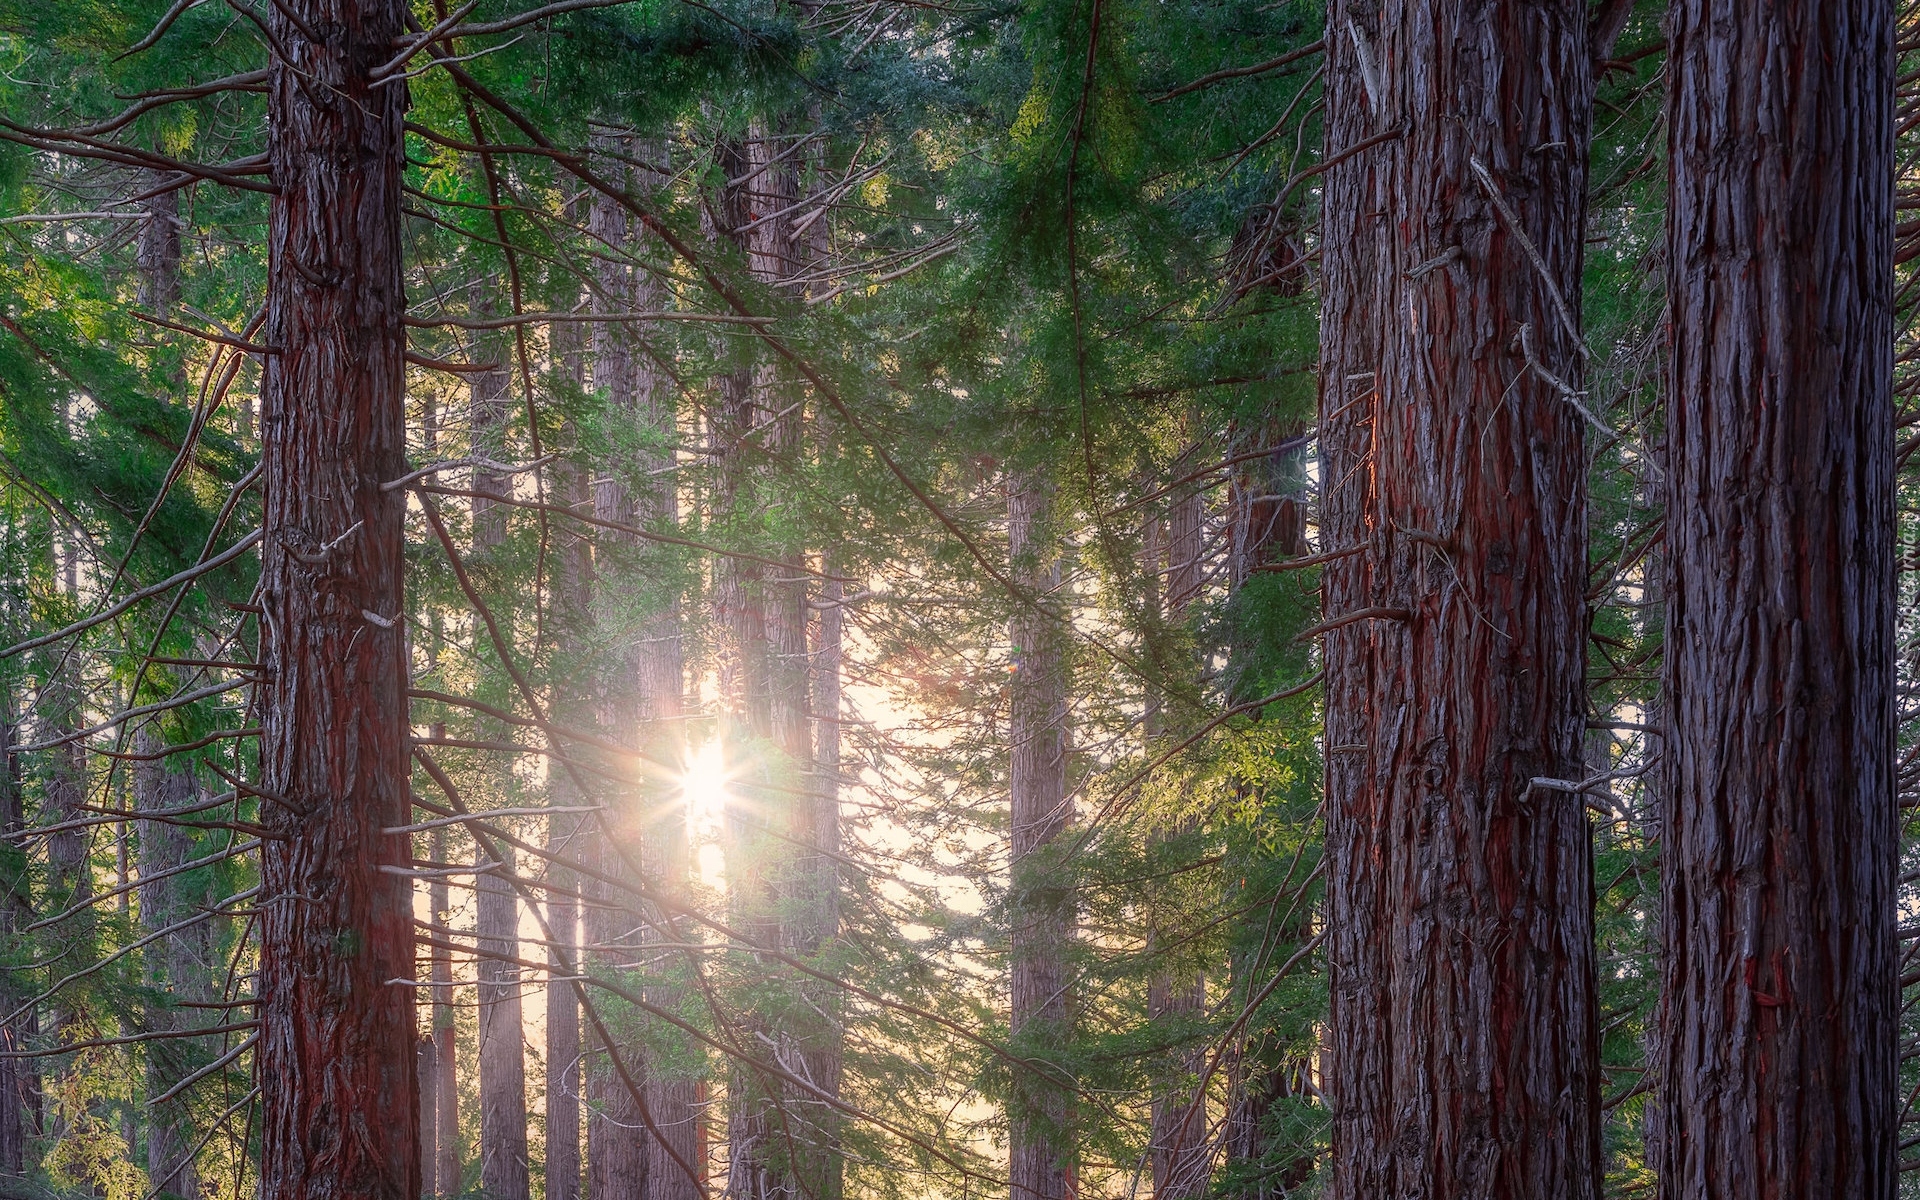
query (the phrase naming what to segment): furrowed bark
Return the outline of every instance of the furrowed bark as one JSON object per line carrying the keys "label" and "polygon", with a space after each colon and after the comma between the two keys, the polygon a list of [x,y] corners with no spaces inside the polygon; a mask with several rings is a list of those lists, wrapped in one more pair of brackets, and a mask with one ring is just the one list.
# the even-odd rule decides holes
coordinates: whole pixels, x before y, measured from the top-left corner
{"label": "furrowed bark", "polygon": [[263,1200],[414,1200],[420,1189],[413,989],[388,984],[411,973],[413,954],[409,882],[379,867],[407,865],[409,839],[382,830],[407,823],[409,811],[405,634],[391,624],[403,611],[403,494],[380,486],[406,472],[401,207],[403,88],[376,86],[371,76],[404,32],[405,7],[396,0],[286,0],[266,17],[279,48],[269,67],[269,154],[275,186],[269,233],[270,275],[262,411],[264,510],[260,787],[287,802],[263,804],[263,820],[276,836],[262,847],[259,1078],[264,1080],[260,1190]]}
{"label": "furrowed bark", "polygon": [[1898,1178],[1896,862],[1892,336],[1893,6],[1881,0],[1739,4],[1681,0],[1669,13],[1669,322],[1666,693],[1669,710],[1662,857],[1664,1131],[1658,1161],[1662,1194],[1676,1200],[1825,1196],[1880,1200],[1895,1195]]}
{"label": "furrowed bark", "polygon": [[[1008,628],[1016,663],[1009,687],[1009,717],[1012,879],[1008,901],[1011,930],[1010,1028],[1018,1054],[1042,1061],[1070,1035],[1072,1017],[1067,958],[1073,936],[1075,897],[1050,853],[1071,816],[1067,766],[1067,677],[1060,617],[1024,607],[1016,610]],[[1077,1189],[1071,1093],[1035,1072],[1014,1072],[1008,1108],[1011,1200],[1067,1200]],[[1029,471],[1010,480],[1008,491],[1012,579],[1046,604],[1060,585],[1060,568],[1051,530],[1052,487]]]}
{"label": "furrowed bark", "polygon": [[1590,835],[1578,795],[1528,792],[1534,776],[1579,777],[1584,710],[1585,521],[1582,419],[1562,391],[1582,381],[1577,321],[1591,96],[1585,5],[1573,1],[1370,5],[1342,0],[1329,13],[1328,154],[1385,136],[1326,172],[1321,419],[1327,550],[1362,549],[1324,568],[1325,616],[1371,608],[1412,614],[1346,623],[1325,635],[1332,1137],[1329,1196],[1350,1200],[1421,1196],[1425,1200],[1585,1200],[1600,1193],[1600,1149]]}

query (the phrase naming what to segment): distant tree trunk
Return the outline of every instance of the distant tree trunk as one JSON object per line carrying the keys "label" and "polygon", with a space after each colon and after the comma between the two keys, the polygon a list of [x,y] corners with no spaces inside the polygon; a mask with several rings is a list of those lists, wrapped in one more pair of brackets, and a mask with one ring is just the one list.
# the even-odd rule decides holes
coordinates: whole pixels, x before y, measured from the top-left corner
{"label": "distant tree trunk", "polygon": [[[1011,1030],[1018,1053],[1043,1065],[1071,1034],[1072,1013],[1067,960],[1075,921],[1075,892],[1054,859],[1055,843],[1072,815],[1068,779],[1068,686],[1062,618],[1043,607],[1055,602],[1061,571],[1052,528],[1052,487],[1035,473],[1023,473],[1009,483],[1009,531],[1013,579],[1041,609],[1017,606],[1009,628],[1015,668],[1009,687],[1009,718],[1012,879],[1008,901],[1011,930]],[[1078,1192],[1071,1091],[1040,1075],[1059,1071],[1057,1066],[1015,1073],[1008,1108],[1011,1200],[1065,1200]]]}
{"label": "distant tree trunk", "polygon": [[1533,778],[1579,779],[1584,722],[1585,518],[1582,418],[1568,392],[1582,383],[1578,318],[1591,95],[1585,3],[1447,0],[1421,9],[1338,0],[1328,20],[1328,155],[1345,155],[1326,173],[1321,421],[1327,550],[1358,552],[1324,568],[1324,617],[1344,623],[1325,635],[1332,1152],[1328,1195],[1341,1200],[1589,1200],[1601,1181],[1590,833],[1579,794],[1533,787]]}
{"label": "distant tree trunk", "polygon": [[[579,902],[574,896],[559,890],[550,892],[545,905],[547,934],[557,945],[549,948],[550,979],[546,986],[546,1113],[545,1200],[579,1200],[581,1184],[581,1123],[582,1069],[580,1010],[573,982],[563,980],[579,962]],[[587,677],[592,577],[591,547],[586,538],[574,536],[560,544],[555,582],[557,638],[555,647],[563,670],[575,678]],[[555,323],[548,332],[556,367],[580,387],[585,381],[584,340],[578,324]],[[553,854],[570,857],[582,854],[592,828],[576,814],[554,814],[547,819],[547,848]],[[590,502],[587,474],[577,463],[564,463],[556,470],[556,502],[582,512]],[[588,728],[596,717],[590,688],[557,695],[553,706],[559,719]],[[577,807],[586,801],[569,771],[553,771],[549,777],[551,802],[557,807]],[[558,889],[576,889],[581,882],[573,870],[549,862],[546,877]]]}
{"label": "distant tree trunk", "polygon": [[429,1032],[419,1039],[416,1055],[416,1073],[419,1084],[419,1157],[422,1164],[422,1197],[434,1196],[433,1167],[437,1161],[438,1105],[437,1087],[439,1079],[436,1042]]}
{"label": "distant tree trunk", "polygon": [[[1172,1056],[1172,1073],[1157,1083],[1152,1101],[1151,1142],[1153,1193],[1157,1200],[1191,1200],[1204,1192],[1208,1184],[1207,1124],[1204,1111],[1191,1106],[1192,1085],[1203,1064],[1204,1051],[1194,1042]],[[1199,489],[1189,488],[1177,493],[1169,509],[1164,540],[1149,538],[1149,586],[1158,594],[1157,581],[1164,570],[1165,588],[1163,615],[1168,626],[1180,627],[1202,587],[1202,571],[1204,500]],[[1191,968],[1162,971],[1149,984],[1149,1017],[1157,1026],[1178,1028],[1196,1020],[1205,1008],[1205,975]],[[1157,696],[1150,703],[1146,730],[1150,739],[1168,731],[1163,705]],[[1195,673],[1198,663],[1167,661],[1158,664],[1170,682]],[[1192,831],[1190,826],[1165,830],[1164,837]]]}
{"label": "distant tree trunk", "polygon": [[[681,604],[677,593],[658,597],[658,608],[645,619],[635,660],[641,739],[650,782],[642,844],[648,886],[670,897],[686,897],[690,855],[685,798],[678,789],[687,750],[684,716],[685,669]],[[646,1200],[698,1200],[703,1188],[686,1171],[703,1169],[699,1100],[701,1079],[698,1048],[679,1044],[674,1062],[648,1065],[644,1095],[657,1137],[649,1135],[646,1174]],[[679,517],[675,477],[664,472],[674,464],[678,439],[676,388],[643,345],[633,354],[634,412],[643,439],[638,476],[655,482],[636,491],[633,518],[642,526],[670,529]],[[670,982],[676,963],[685,961],[680,951],[647,951],[647,1003],[671,1011],[681,1008],[684,989]],[[636,311],[660,310],[668,304],[668,293],[651,274],[635,273],[631,300]],[[661,913],[662,928],[651,924],[642,930],[641,943],[696,940],[696,932]],[[661,142],[636,144],[634,156],[665,167],[669,147]],[[653,1025],[649,1031],[658,1039],[679,1042],[677,1031]]]}
{"label": "distant tree trunk", "polygon": [[287,0],[266,15],[279,52],[269,60],[269,154],[277,192],[271,203],[269,292],[263,382],[264,529],[262,578],[261,789],[280,800],[262,804],[263,821],[275,836],[262,846],[260,1038],[255,1061],[263,1099],[261,1200],[413,1200],[419,1192],[414,996],[388,981],[409,976],[413,959],[411,884],[381,866],[406,867],[409,839],[382,830],[406,823],[410,812],[406,640],[402,629],[404,493],[381,488],[406,471],[400,176],[405,91],[370,78],[406,30],[400,0]]}
{"label": "distant tree trunk", "polygon": [[[512,886],[496,872],[486,872],[476,877],[477,991],[481,1185],[491,1200],[530,1200],[530,1181],[522,998],[518,967],[508,960],[518,956],[518,906]],[[474,454],[503,461],[509,416],[509,378],[505,338],[482,337],[477,352],[500,367],[471,375],[471,440]],[[507,537],[507,505],[476,496],[472,501],[472,541],[474,561],[485,564],[495,556]],[[511,495],[512,477],[476,465],[472,489],[479,494]],[[470,308],[476,316],[489,316],[494,309],[490,281],[478,278],[470,285]],[[478,716],[476,735],[482,739],[502,739],[506,731],[492,718]],[[490,662],[483,672],[482,687],[500,688],[504,669]],[[494,778],[500,786],[511,786],[507,770],[498,769]],[[476,866],[489,862],[485,849],[476,846]],[[512,872],[516,864],[509,860],[502,869]]]}
{"label": "distant tree trunk", "polygon": [[[435,1100],[435,1157],[432,1164],[433,1194],[447,1198],[458,1194],[461,1190],[462,1163],[460,1145],[457,1032],[451,955],[445,948],[435,948],[431,962],[433,1042],[436,1079],[432,1089]],[[429,887],[433,921],[444,924],[450,916],[451,903],[446,876],[437,876]],[[447,832],[443,826],[432,831],[432,860],[437,863],[448,863]],[[445,725],[435,724],[430,731],[436,738],[445,736]]]}
{"label": "distant tree trunk", "polygon": [[[37,1114],[38,1076],[30,1059],[0,1058],[0,1176],[21,1176],[26,1172],[28,1139]],[[12,747],[21,744],[11,691],[0,687],[0,829],[9,836],[27,828],[20,760]],[[10,936],[33,920],[30,859],[14,840],[0,841],[0,936]],[[36,1031],[30,1014],[0,1028],[0,1052],[16,1052],[27,1048],[26,1042]],[[31,995],[24,984],[0,975],[0,1003],[9,1013]]]}
{"label": "distant tree trunk", "polygon": [[[588,1077],[588,1195],[591,1200],[644,1200],[648,1183],[649,1139],[641,1109],[610,1060],[617,1052],[630,1077],[644,1087],[648,1078],[644,1056],[636,1047],[598,1045],[590,1061]],[[633,346],[630,328],[613,322],[593,325],[593,385],[608,396],[608,411],[616,420],[632,420],[636,403]],[[606,965],[633,961],[631,946],[639,941],[634,898],[627,890],[596,882],[590,890],[598,902],[586,908],[585,933],[598,961]],[[601,699],[601,726],[629,737],[639,723],[638,667],[631,651],[623,651],[611,666]],[[626,265],[602,258],[597,264],[593,311],[610,316],[635,310],[634,275]],[[609,469],[593,486],[593,511],[600,519],[629,524],[635,520],[635,505],[618,473]],[[604,196],[595,196],[589,215],[591,232],[611,247],[627,246],[629,231],[626,211]],[[630,845],[641,839],[640,798],[632,787],[613,788],[609,823]],[[627,860],[612,846],[597,838],[600,871],[617,879],[628,880]],[[622,182],[629,180],[626,164],[609,158],[609,167]],[[608,149],[624,154],[630,147],[623,142]],[[598,1001],[612,1010],[616,1002]]]}
{"label": "distant tree trunk", "polygon": [[[784,939],[778,897],[794,855],[779,836],[791,832],[786,793],[767,790],[777,759],[785,761],[793,735],[791,670],[780,654],[791,650],[791,621],[785,588],[762,565],[723,558],[714,567],[714,614],[718,628],[718,675],[726,718],[722,740],[744,796],[728,805],[726,852],[729,922],[755,945],[777,950]],[[762,527],[761,497],[755,492],[772,443],[785,438],[788,426],[761,428],[775,416],[772,367],[763,363],[721,376],[717,409],[710,414],[711,440],[722,453],[712,501],[715,515],[749,536]],[[791,1110],[782,1123],[785,1088],[737,1060],[732,1065],[727,1091],[729,1191],[736,1200],[777,1200],[792,1192],[798,1147],[791,1135],[801,1113]],[[745,251],[751,271],[765,281],[776,277],[785,253],[784,226],[773,219],[750,231],[748,226],[771,215],[770,192],[780,187],[764,122],[754,119],[744,142],[723,143],[715,154],[729,183],[719,193],[714,236],[728,238]],[[792,1047],[757,1011],[742,1018],[750,1046],[773,1038],[784,1053]],[[778,970],[771,959],[743,952],[742,969],[762,973]]]}
{"label": "distant tree trunk", "polygon": [[[147,1154],[150,1185],[162,1195],[198,1200],[199,1182],[189,1151],[194,1140],[191,1113],[183,1097],[159,1104],[154,1100],[192,1072],[205,1056],[194,1039],[151,1041],[147,1050]],[[212,999],[213,938],[211,925],[205,921],[171,934],[146,950],[148,983],[167,1000],[148,1015],[147,1026],[153,1030],[183,1029],[202,1023],[194,1011],[174,1008],[173,1002]],[[156,932],[190,918],[216,898],[191,882],[192,876],[173,875],[140,886],[140,921],[147,932]],[[134,770],[134,806],[137,812],[148,813],[187,806],[196,794],[193,775],[183,759],[137,761]],[[139,862],[140,877],[147,880],[191,858],[194,840],[189,829],[151,819],[141,824]],[[136,751],[149,754],[161,749],[159,741],[148,727],[135,736]]]}
{"label": "distant tree trunk", "polygon": [[1682,0],[1669,13],[1669,319],[1666,696],[1669,708],[1662,855],[1664,1137],[1659,1169],[1662,1194],[1675,1200],[1825,1196],[1880,1200],[1896,1195],[1899,1100],[1896,872],[1892,330],[1894,6],[1884,0],[1785,0],[1748,4]]}

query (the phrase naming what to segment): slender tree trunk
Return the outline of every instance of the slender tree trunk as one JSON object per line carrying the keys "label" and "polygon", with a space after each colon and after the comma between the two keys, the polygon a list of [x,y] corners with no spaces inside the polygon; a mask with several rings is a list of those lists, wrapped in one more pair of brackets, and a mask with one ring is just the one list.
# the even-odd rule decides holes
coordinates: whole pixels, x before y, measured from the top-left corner
{"label": "slender tree trunk", "polygon": [[409,839],[382,830],[406,823],[410,813],[403,589],[403,494],[380,486],[406,471],[400,219],[405,91],[370,78],[404,32],[405,7],[396,0],[288,0],[266,16],[278,48],[269,68],[269,157],[277,192],[271,204],[269,297],[263,386],[264,528],[262,580],[261,789],[281,800],[261,806],[273,835],[262,848],[259,1077],[262,1081],[261,1200],[413,1200],[419,1192],[414,996],[388,981],[407,977],[413,958],[411,884],[381,867],[407,865]]}
{"label": "slender tree trunk", "polygon": [[1668,1198],[1893,1197],[1898,1179],[1896,859],[1892,362],[1893,5],[1885,0],[1783,0],[1746,4],[1684,0],[1670,9],[1670,381],[1668,408],[1667,782],[1662,863],[1664,1146],[1658,1165]]}
{"label": "slender tree trunk", "polygon": [[[1067,671],[1062,620],[1049,610],[1019,607],[1009,624],[1016,667],[1009,688],[1009,715],[1012,880],[1008,902],[1011,930],[1011,1032],[1019,1054],[1042,1063],[1070,1036],[1072,1015],[1067,962],[1075,918],[1075,894],[1052,855],[1072,813],[1068,784]],[[1071,1093],[1034,1072],[1016,1072],[1008,1106],[1011,1200],[1066,1200],[1078,1191]],[[1052,527],[1051,485],[1029,472],[1009,484],[1009,530],[1013,579],[1042,606],[1052,603],[1061,578]]]}
{"label": "slender tree trunk", "polygon": [[[435,1101],[435,1156],[432,1166],[434,1196],[451,1197],[461,1192],[462,1163],[460,1141],[457,1032],[451,955],[445,948],[435,948],[430,966],[433,998],[432,1017],[436,1079],[432,1089]],[[429,887],[434,922],[445,925],[452,913],[447,878],[439,875]],[[447,832],[443,826],[432,831],[432,860],[437,863],[448,863]],[[444,725],[435,724],[431,729],[434,737],[444,737]]]}
{"label": "slender tree trunk", "polygon": [[[1151,1133],[1153,1193],[1157,1200],[1190,1200],[1205,1192],[1208,1182],[1207,1124],[1203,1110],[1190,1106],[1193,1083],[1203,1065],[1204,1049],[1189,1044],[1172,1057],[1170,1074],[1157,1084],[1152,1103]],[[1157,538],[1149,542],[1155,552],[1149,556],[1148,571],[1155,577],[1165,569],[1164,618],[1169,626],[1179,627],[1201,589],[1204,503],[1197,488],[1179,492],[1169,509],[1162,561]],[[1190,968],[1160,972],[1149,984],[1149,1017],[1157,1026],[1177,1029],[1196,1020],[1205,1008],[1205,975]],[[1150,711],[1146,729],[1150,738],[1168,731],[1163,707],[1156,702]],[[1170,661],[1160,664],[1170,680],[1192,673],[1187,663]],[[1167,831],[1175,835],[1192,831],[1190,826]]]}
{"label": "slender tree trunk", "polygon": [[1582,381],[1577,321],[1591,96],[1585,5],[1574,1],[1373,5],[1339,0],[1328,23],[1328,149],[1337,164],[1326,174],[1321,419],[1328,549],[1359,551],[1325,568],[1325,618],[1347,622],[1325,635],[1332,1144],[1329,1195],[1344,1200],[1586,1200],[1600,1193],[1600,1151],[1590,835],[1579,795],[1532,787],[1535,777],[1579,778],[1584,721],[1585,515],[1581,414],[1564,392]]}
{"label": "slender tree trunk", "polygon": [[[191,1113],[183,1097],[163,1103],[154,1100],[192,1072],[206,1056],[194,1039],[151,1041],[147,1050],[147,1154],[150,1185],[162,1194],[197,1200],[200,1185],[189,1151],[194,1140]],[[147,950],[148,984],[168,1000],[149,1014],[147,1024],[151,1030],[183,1029],[199,1024],[194,1010],[172,1008],[170,1001],[202,1001],[212,999],[213,938],[211,924],[204,922],[171,934]],[[134,808],[142,814],[184,807],[197,795],[192,774],[182,758],[138,761],[134,769]],[[195,886],[191,876],[174,875],[140,885],[140,921],[151,933],[188,919],[214,899],[203,886]],[[193,840],[189,829],[151,819],[141,824],[139,866],[142,879],[159,875],[192,857]],[[136,735],[135,746],[139,753],[155,753],[161,746],[149,727]]]}
{"label": "slender tree trunk", "polygon": [[[644,1200],[649,1177],[649,1138],[643,1113],[613,1065],[611,1055],[618,1053],[630,1077],[645,1087],[649,1078],[644,1056],[636,1046],[596,1046],[588,1079],[588,1194],[591,1200]],[[596,882],[592,890],[597,902],[586,910],[587,938],[603,968],[633,960],[630,948],[641,938],[631,892]],[[616,420],[634,418],[636,380],[630,328],[612,322],[593,326],[593,379],[596,389],[607,393],[609,411]],[[638,692],[638,666],[631,651],[622,650],[611,668],[601,698],[602,727],[628,735],[639,726],[642,702]],[[604,259],[598,262],[594,310],[608,316],[635,310],[634,276],[630,267]],[[609,471],[594,485],[593,508],[599,519],[631,524],[636,517],[635,504],[617,473]],[[632,787],[611,788],[609,822],[627,845],[642,840],[641,798]],[[615,248],[628,245],[629,231],[626,211],[603,196],[596,196],[588,215],[593,234]],[[628,878],[627,860],[612,846],[597,838],[600,871],[619,880]],[[617,178],[628,179],[626,165],[609,158]],[[623,154],[631,147],[623,143],[609,148]],[[609,1010],[618,1011],[614,1002],[601,1001]]]}
{"label": "slender tree trunk", "polygon": [[[10,838],[0,843],[0,936],[10,937],[33,920],[31,869],[27,855],[10,836],[27,828],[20,760],[12,747],[21,744],[11,689],[0,688],[0,828]],[[38,1092],[38,1078],[30,1059],[0,1058],[0,1177],[25,1175],[27,1167],[27,1152]],[[15,1052],[28,1048],[26,1042],[34,1031],[30,1015],[0,1027],[0,1052]],[[9,1013],[30,995],[21,984],[0,975],[0,1002]]]}
{"label": "slender tree trunk", "polygon": [[[510,883],[489,871],[476,877],[477,991],[481,1185],[491,1200],[530,1200],[530,1185],[523,1017],[518,967],[508,960],[518,957],[518,904]],[[483,338],[479,352],[502,366],[472,375],[471,406],[472,448],[476,454],[503,461],[509,414],[509,374],[504,364],[507,353],[504,337]],[[472,502],[473,560],[485,564],[495,556],[507,537],[507,505],[476,496]],[[473,491],[511,496],[512,478],[482,467],[474,468]],[[492,314],[490,283],[476,279],[470,288],[470,307],[477,317]],[[506,733],[493,718],[477,717],[479,739],[501,739]],[[503,668],[489,662],[492,679],[482,682],[498,688]],[[504,768],[494,775],[499,786],[511,786]],[[476,846],[476,866],[488,863],[485,850]],[[516,863],[508,860],[503,869],[513,872]]]}
{"label": "slender tree trunk", "polygon": [[[686,898],[690,855],[686,804],[677,782],[684,771],[687,735],[684,720],[685,667],[680,596],[676,594],[659,597],[659,608],[644,620],[635,661],[641,737],[649,780],[643,836],[643,859],[649,887],[670,897]],[[704,1075],[701,1052],[673,1030],[650,1023],[650,1036],[675,1047],[670,1062],[649,1062],[644,1093],[656,1136],[648,1137],[646,1200],[699,1200],[704,1162],[700,1132],[699,1088]],[[634,518],[644,526],[671,530],[680,515],[674,477],[664,471],[673,465],[678,438],[676,390],[647,349],[637,346],[633,356],[634,411],[646,449],[639,458],[639,477],[656,481],[636,492]],[[672,982],[676,964],[688,961],[680,951],[647,951],[647,1002],[670,1012],[682,1008],[685,989]],[[642,943],[696,941],[698,932],[662,912],[662,928],[651,924],[642,930]],[[669,297],[653,275],[635,274],[633,306],[642,311],[664,309]],[[665,166],[668,150],[666,143],[640,143],[634,156]]]}
{"label": "slender tree trunk", "polygon": [[[545,1200],[579,1200],[582,1178],[582,1067],[580,1010],[573,983],[565,980],[579,962],[579,901],[572,895],[556,890],[546,900],[546,934],[557,944],[548,951],[550,979],[545,988],[546,1020],[546,1107]],[[575,678],[587,677],[592,580],[591,545],[585,537],[573,536],[560,544],[555,582],[558,657],[563,671]],[[548,330],[555,367],[579,387],[585,383],[584,339],[579,325],[558,322]],[[590,824],[575,814],[554,814],[548,818],[547,848],[557,856],[579,855],[592,837]],[[556,502],[582,511],[590,502],[587,474],[577,463],[564,463],[556,470]],[[560,719],[586,728],[595,719],[590,688],[557,695],[554,710]],[[551,802],[557,807],[578,807],[587,801],[568,771],[553,771],[549,777]],[[580,882],[573,870],[549,862],[546,877],[559,889],[577,889]]]}

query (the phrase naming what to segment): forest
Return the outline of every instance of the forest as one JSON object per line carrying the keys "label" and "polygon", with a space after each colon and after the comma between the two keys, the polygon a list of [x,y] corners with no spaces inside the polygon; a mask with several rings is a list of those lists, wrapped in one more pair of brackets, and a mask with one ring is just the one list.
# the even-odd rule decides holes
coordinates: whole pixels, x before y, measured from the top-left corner
{"label": "forest", "polygon": [[0,0],[0,1200],[1890,1200],[1920,1196],[1920,0]]}

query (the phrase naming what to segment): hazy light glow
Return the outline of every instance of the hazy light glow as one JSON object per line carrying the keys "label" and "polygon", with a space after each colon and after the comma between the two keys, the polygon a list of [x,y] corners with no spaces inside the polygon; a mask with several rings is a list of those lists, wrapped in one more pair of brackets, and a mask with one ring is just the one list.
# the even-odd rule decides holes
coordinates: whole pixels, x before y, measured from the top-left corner
{"label": "hazy light glow", "polygon": [[717,737],[701,745],[689,759],[682,784],[687,810],[687,832],[694,853],[696,869],[702,884],[718,889],[724,889],[724,858],[721,842],[730,794],[730,783],[724,746]]}

